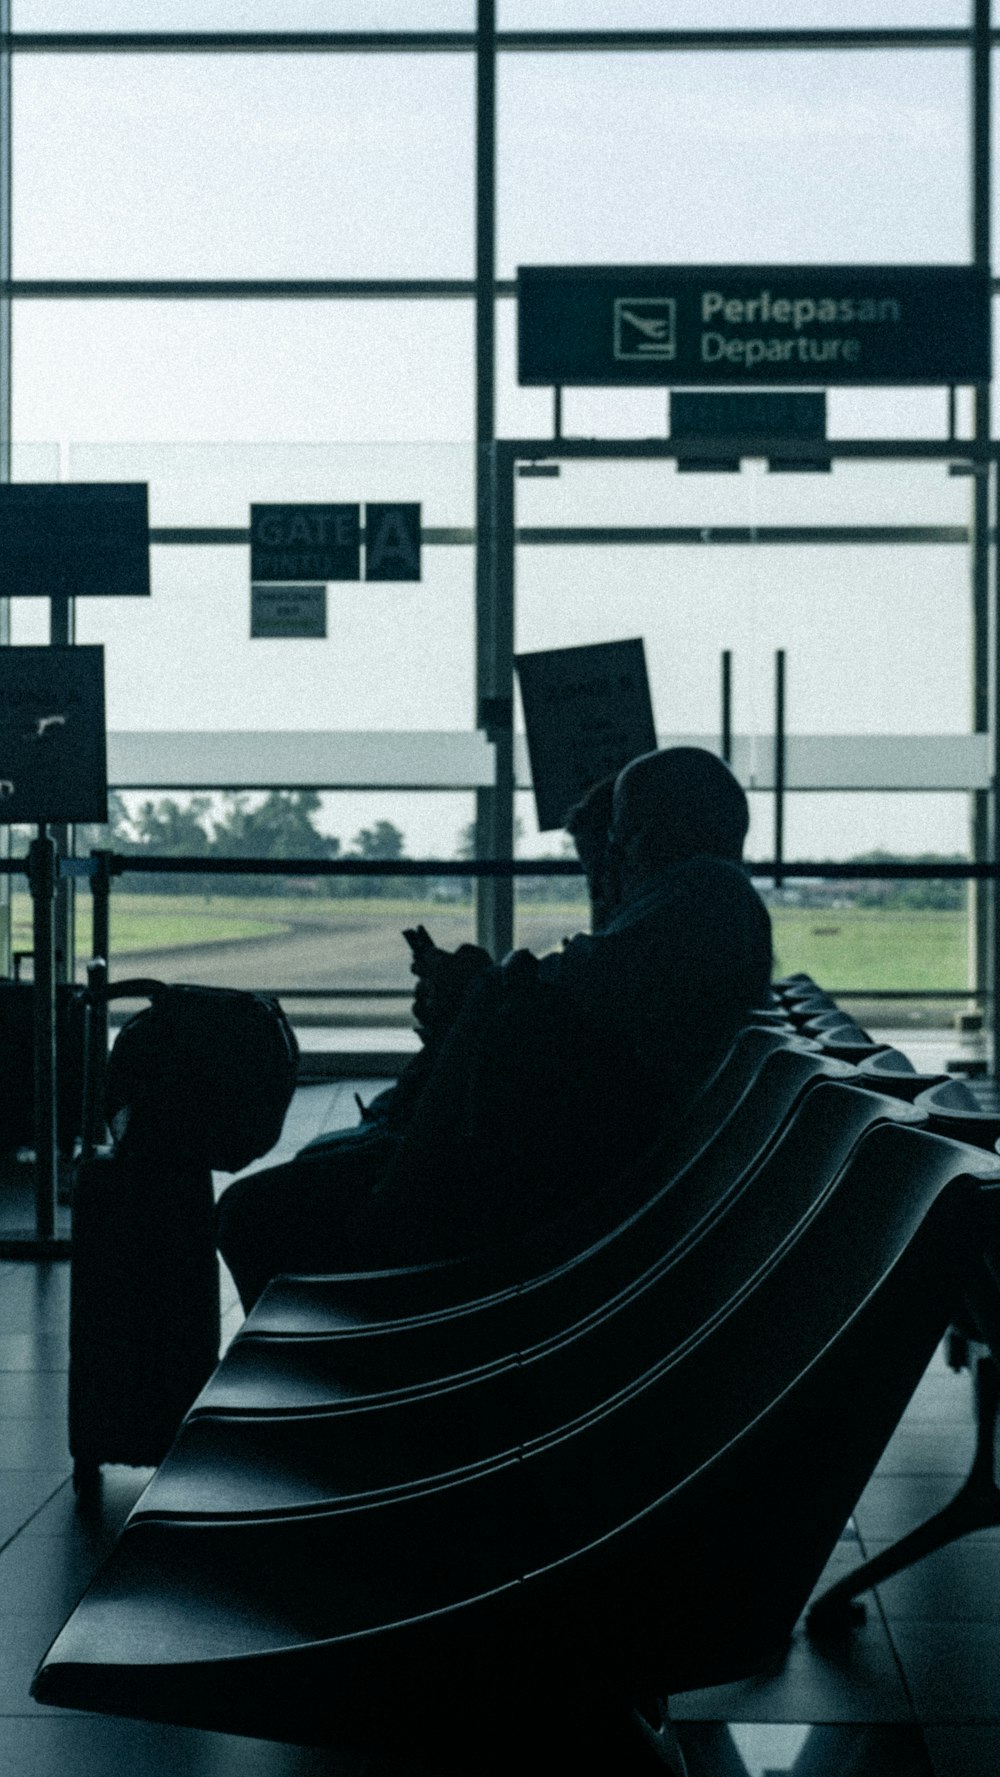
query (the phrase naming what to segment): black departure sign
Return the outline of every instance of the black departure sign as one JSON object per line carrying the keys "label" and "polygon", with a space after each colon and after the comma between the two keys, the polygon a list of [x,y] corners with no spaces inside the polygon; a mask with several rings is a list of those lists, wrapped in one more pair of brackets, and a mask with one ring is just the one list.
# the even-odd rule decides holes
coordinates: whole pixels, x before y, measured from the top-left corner
{"label": "black departure sign", "polygon": [[990,280],[985,272],[969,266],[869,267],[769,266],[520,267],[518,274],[519,382],[544,385],[869,384],[967,384],[990,380]]}

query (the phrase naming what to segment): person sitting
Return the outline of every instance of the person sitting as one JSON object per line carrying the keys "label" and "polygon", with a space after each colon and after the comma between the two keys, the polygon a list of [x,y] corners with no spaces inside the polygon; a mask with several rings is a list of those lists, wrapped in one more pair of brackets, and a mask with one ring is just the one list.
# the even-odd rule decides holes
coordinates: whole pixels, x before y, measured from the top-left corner
{"label": "person sitting", "polygon": [[[651,1142],[719,1062],[751,1009],[767,997],[771,965],[770,922],[740,863],[748,821],[746,797],[726,766],[701,749],[675,748],[634,760],[613,784],[611,824],[602,844],[600,819],[583,842],[598,926],[539,961],[523,950],[495,966],[481,953],[403,1127],[373,1163],[325,1165],[319,1154],[235,1182],[219,1204],[219,1246],[247,1308],[274,1274],[430,1262],[517,1237],[519,1231],[601,1184]],[[433,1018],[435,964],[428,957],[423,1009]]]}
{"label": "person sitting", "polygon": [[507,1241],[611,1181],[666,1132],[719,1064],[752,1010],[768,1000],[772,958],[770,918],[741,863],[750,812],[741,786],[718,757],[700,748],[673,748],[642,756],[625,768],[614,784],[611,826],[598,871],[605,923],[539,960],[519,951],[476,984],[448,1035],[413,1118],[385,1173],[363,1204],[352,1231],[355,1253],[368,1265],[433,1262]]}

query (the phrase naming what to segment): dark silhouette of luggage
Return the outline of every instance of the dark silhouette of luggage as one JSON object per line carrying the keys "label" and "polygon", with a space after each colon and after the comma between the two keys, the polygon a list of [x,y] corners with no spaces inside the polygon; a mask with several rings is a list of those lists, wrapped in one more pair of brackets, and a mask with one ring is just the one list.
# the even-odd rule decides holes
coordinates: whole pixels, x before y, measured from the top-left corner
{"label": "dark silhouette of luggage", "polygon": [[[215,1246],[213,1169],[235,1171],[274,1145],[295,1085],[297,1042],[278,1003],[259,994],[131,980],[106,988],[102,964],[91,968],[87,1010],[89,1032],[102,1028],[98,1013],[107,1000],[146,997],[152,1003],[122,1027],[105,1068],[102,1037],[88,1043],[84,1116],[85,1139],[74,1176],[70,1335],[69,1440],[77,1489],[93,1486],[105,1461],[150,1467],[164,1458],[183,1416],[217,1363],[219,1342],[219,1276]],[[112,1133],[111,1145],[96,1145],[106,1122]]]}

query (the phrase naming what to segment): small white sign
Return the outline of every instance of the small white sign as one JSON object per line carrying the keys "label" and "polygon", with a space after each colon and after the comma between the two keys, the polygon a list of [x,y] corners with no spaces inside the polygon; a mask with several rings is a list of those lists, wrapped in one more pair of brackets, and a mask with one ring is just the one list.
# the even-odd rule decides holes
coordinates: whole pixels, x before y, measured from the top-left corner
{"label": "small white sign", "polygon": [[676,355],[676,300],[672,298],[623,298],[614,300],[614,359],[619,360],[653,360],[672,361]]}
{"label": "small white sign", "polygon": [[327,585],[267,583],[251,585],[251,639],[324,639],[327,634]]}

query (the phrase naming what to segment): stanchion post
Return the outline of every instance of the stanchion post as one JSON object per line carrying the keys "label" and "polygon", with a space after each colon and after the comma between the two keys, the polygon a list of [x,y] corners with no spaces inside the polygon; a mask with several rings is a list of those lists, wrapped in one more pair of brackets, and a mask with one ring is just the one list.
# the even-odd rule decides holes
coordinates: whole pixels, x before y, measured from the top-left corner
{"label": "stanchion post", "polygon": [[43,823],[28,850],[28,876],[33,908],[34,989],[34,1089],[36,1237],[41,1243],[54,1237],[57,1193],[56,1095],[57,1089],[56,1034],[55,898],[57,862],[56,844]]}
{"label": "stanchion post", "polygon": [[[91,958],[102,960],[104,967],[104,985],[106,986],[110,963],[110,898],[113,854],[110,850],[96,849],[91,852],[94,868],[90,881],[92,901]],[[101,1054],[106,1056],[108,1039],[108,1008],[106,999],[102,998],[92,1005],[90,1015],[91,1040],[94,1044],[103,1043]]]}
{"label": "stanchion post", "polygon": [[783,884],[784,822],[784,808],[786,761],[785,719],[786,657],[783,648],[775,652],[775,721],[774,744],[774,888],[780,888]]}
{"label": "stanchion post", "polygon": [[732,651],[727,649],[721,653],[721,757],[726,764],[731,766],[732,760]]}

